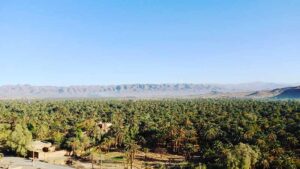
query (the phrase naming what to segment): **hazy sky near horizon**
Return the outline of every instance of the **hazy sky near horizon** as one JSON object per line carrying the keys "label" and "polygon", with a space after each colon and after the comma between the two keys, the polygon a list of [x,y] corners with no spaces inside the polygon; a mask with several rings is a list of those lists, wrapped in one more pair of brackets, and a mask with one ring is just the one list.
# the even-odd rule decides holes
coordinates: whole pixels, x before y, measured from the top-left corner
{"label": "hazy sky near horizon", "polygon": [[58,85],[120,84],[139,83],[238,83],[258,81],[273,82],[296,83],[300,82],[300,0],[294,0],[160,0],[27,0],[0,0],[0,85],[9,84]]}

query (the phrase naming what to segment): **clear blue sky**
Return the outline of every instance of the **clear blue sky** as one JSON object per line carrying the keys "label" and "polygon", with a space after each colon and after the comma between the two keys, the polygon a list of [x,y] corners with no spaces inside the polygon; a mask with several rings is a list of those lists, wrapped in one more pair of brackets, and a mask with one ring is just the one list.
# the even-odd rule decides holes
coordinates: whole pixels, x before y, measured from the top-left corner
{"label": "clear blue sky", "polygon": [[273,82],[296,83],[300,82],[300,0],[294,0],[41,0],[0,0],[0,85],[9,84],[56,85],[122,84],[135,83],[237,83],[259,81]]}

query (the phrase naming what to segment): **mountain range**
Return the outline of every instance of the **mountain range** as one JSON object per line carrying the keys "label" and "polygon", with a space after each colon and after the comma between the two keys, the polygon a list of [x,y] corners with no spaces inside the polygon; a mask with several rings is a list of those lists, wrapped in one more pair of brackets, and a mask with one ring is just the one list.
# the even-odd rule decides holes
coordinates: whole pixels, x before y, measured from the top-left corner
{"label": "mountain range", "polygon": [[233,84],[134,84],[114,85],[100,86],[102,85],[80,86],[69,86],[65,87],[53,86],[43,86],[21,85],[10,85],[0,86],[0,99],[48,99],[71,98],[166,98],[199,97],[217,97],[215,98],[224,97],[257,98],[277,97],[275,98],[300,98],[300,87],[291,87],[287,84],[266,83],[258,82],[253,83]]}

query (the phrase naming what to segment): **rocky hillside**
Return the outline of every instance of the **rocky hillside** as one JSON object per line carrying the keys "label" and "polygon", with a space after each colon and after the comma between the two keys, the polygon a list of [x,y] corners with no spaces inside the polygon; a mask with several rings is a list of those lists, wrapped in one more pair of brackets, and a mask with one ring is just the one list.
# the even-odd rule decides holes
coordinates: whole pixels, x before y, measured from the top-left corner
{"label": "rocky hillside", "polygon": [[300,86],[295,87],[285,88],[280,90],[280,94],[276,95],[276,98],[283,99],[300,99]]}
{"label": "rocky hillside", "polygon": [[279,88],[272,90],[259,91],[252,93],[247,96],[252,97],[269,98],[286,99],[300,99],[300,86],[296,86],[298,87],[293,87]]}

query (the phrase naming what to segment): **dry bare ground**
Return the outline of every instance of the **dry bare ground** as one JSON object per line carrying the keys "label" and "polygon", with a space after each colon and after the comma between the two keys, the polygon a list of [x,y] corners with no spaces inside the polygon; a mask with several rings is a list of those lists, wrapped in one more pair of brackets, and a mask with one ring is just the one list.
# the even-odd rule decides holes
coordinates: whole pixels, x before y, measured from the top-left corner
{"label": "dry bare ground", "polygon": [[[133,167],[135,169],[143,169],[147,167],[148,168],[152,168],[156,165],[169,164],[179,163],[184,161],[184,158],[181,156],[169,154],[162,154],[152,153],[150,152],[146,154],[142,152],[138,152],[136,155],[135,162],[134,160]],[[125,154],[120,152],[111,152],[105,154],[102,159],[102,164],[100,167],[100,162],[99,160],[98,164],[94,164],[94,169],[101,169],[99,168],[106,169],[119,169],[130,168],[130,167],[126,162],[125,158]],[[84,162],[76,160],[74,162],[74,167],[78,169],[91,169],[93,165],[89,162]]]}
{"label": "dry bare ground", "polygon": [[[64,165],[57,165],[60,164],[64,164],[68,157],[61,159],[52,159],[48,162],[34,161],[34,163],[30,160],[18,157],[5,157],[0,160],[0,169],[6,169],[10,166],[10,169],[69,169],[73,168],[80,169],[93,169],[91,168],[98,169],[118,169],[131,168],[127,163],[125,158],[125,154],[121,152],[110,152],[102,155],[102,162],[100,166],[100,158],[98,158],[97,163],[92,165],[92,163],[73,159],[73,163],[72,167]],[[152,168],[156,165],[169,164],[183,162],[184,158],[181,156],[169,154],[159,154],[150,152],[146,154],[142,152],[138,152],[135,159],[133,164],[133,168],[136,169],[148,168]]]}
{"label": "dry bare ground", "polygon": [[0,169],[72,169],[72,167],[57,165],[44,162],[39,161],[35,161],[33,162],[30,160],[24,158],[16,157],[3,157],[0,161]]}

